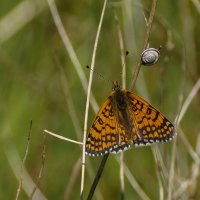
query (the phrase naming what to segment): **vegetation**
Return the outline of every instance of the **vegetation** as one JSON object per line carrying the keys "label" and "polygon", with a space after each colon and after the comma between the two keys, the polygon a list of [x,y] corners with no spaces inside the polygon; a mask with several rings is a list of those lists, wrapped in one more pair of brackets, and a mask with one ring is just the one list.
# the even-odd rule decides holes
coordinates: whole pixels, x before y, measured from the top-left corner
{"label": "vegetation", "polygon": [[[45,0],[11,1],[1,0],[0,7],[0,115],[1,122],[0,147],[0,162],[1,167],[0,176],[0,199],[61,199],[80,199],[82,145],[61,140],[43,132],[47,130],[75,141],[83,142],[83,138],[87,92],[87,81],[91,72],[84,66],[91,65],[94,45],[104,1],[55,1],[58,15],[53,11],[53,0]],[[139,148],[133,147],[124,153],[125,172],[124,181],[125,185],[124,199],[200,199],[199,183],[200,143],[200,110],[199,105],[200,97],[199,93],[200,83],[200,28],[199,24],[200,14],[200,3],[193,1],[168,1],[157,1],[156,9],[149,38],[149,47],[158,48],[162,46],[160,59],[154,66],[142,66],[134,89],[136,93],[149,101],[176,125],[177,133],[176,139],[168,143]],[[121,85],[122,65],[121,58],[126,51],[130,53],[125,57],[126,71],[125,85],[129,88],[135,68],[142,52],[147,28],[146,22],[151,11],[152,1],[112,1],[108,0],[100,31],[95,61],[95,71],[92,84],[92,95],[87,124],[90,127],[99,107],[111,91],[112,85],[108,80],[118,80]],[[94,195],[94,199],[120,199],[121,191],[120,168],[120,155],[109,155],[105,168]],[[102,157],[92,158],[86,157],[83,199],[86,199],[96,173],[100,164]],[[121,30],[124,50],[121,51],[119,32]],[[58,16],[60,17],[62,24],[54,24]],[[66,33],[61,32],[63,24]],[[20,168],[24,159],[24,168]],[[67,33],[69,41],[65,39]],[[30,140],[27,139],[30,132]],[[103,79],[98,73],[103,75]],[[32,125],[30,130],[31,119]]]}

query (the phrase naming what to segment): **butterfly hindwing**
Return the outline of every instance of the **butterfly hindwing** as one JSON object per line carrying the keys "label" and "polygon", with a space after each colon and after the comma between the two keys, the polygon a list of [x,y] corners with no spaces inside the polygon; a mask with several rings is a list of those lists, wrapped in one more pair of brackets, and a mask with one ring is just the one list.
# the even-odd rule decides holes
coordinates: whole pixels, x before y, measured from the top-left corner
{"label": "butterfly hindwing", "polygon": [[[130,101],[129,106],[130,113],[132,113],[132,119],[134,120],[135,126],[133,126],[134,131],[131,131],[139,134],[132,134],[132,140],[135,145],[146,145],[151,144],[157,142],[164,142],[172,140],[172,139],[174,135],[174,128],[171,122],[165,117],[156,109],[153,107],[146,101],[140,97],[131,92],[127,91],[127,96]],[[138,135],[140,136],[142,137],[138,137]]]}

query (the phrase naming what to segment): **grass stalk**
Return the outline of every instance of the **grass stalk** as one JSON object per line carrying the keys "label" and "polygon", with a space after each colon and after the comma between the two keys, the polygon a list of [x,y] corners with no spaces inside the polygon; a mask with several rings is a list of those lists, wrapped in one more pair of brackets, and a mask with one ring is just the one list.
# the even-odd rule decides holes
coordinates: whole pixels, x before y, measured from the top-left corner
{"label": "grass stalk", "polygon": [[95,40],[94,45],[93,51],[91,64],[91,68],[90,73],[88,86],[87,93],[86,107],[85,112],[84,130],[83,137],[83,141],[82,158],[82,167],[81,184],[80,195],[80,199],[83,199],[84,182],[85,172],[85,145],[86,141],[87,125],[88,118],[89,106],[91,90],[93,76],[93,72],[95,63],[96,53],[98,43],[101,29],[102,24],[105,11],[107,3],[107,0],[105,0],[103,6],[99,23]]}

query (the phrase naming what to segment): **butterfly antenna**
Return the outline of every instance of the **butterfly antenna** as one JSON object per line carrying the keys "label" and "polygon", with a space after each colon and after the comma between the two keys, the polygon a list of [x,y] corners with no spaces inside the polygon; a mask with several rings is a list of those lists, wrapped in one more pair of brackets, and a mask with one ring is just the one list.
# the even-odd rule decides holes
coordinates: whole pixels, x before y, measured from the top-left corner
{"label": "butterfly antenna", "polygon": [[97,75],[103,79],[103,80],[107,82],[112,83],[112,81],[107,79],[101,74],[93,69],[90,68],[89,65],[86,65],[86,68],[92,71]]}

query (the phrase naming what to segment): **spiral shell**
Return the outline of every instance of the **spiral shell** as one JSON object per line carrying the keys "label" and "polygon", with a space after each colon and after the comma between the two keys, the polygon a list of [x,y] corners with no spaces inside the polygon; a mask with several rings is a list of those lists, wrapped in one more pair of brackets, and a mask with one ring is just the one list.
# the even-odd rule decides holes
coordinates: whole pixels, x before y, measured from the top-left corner
{"label": "spiral shell", "polygon": [[146,48],[148,49],[144,50],[141,56],[141,64],[143,65],[150,66],[155,64],[158,60],[160,56],[160,53],[158,49],[152,48]]}

